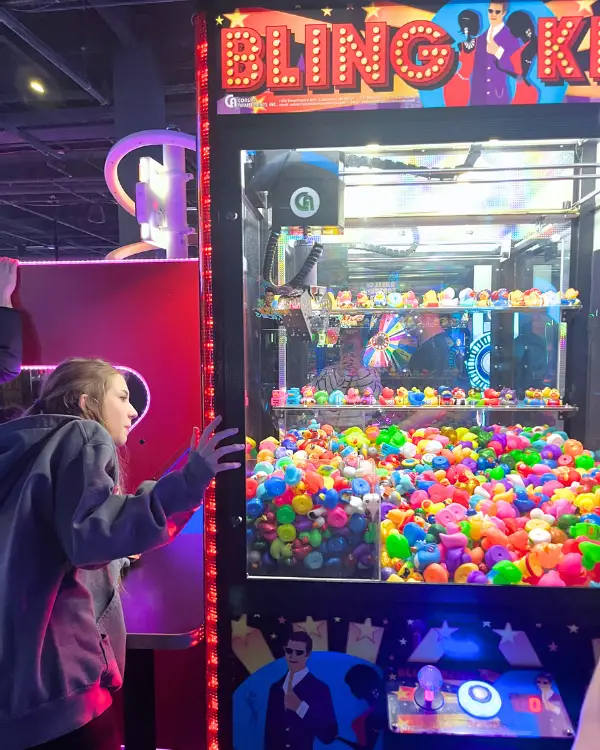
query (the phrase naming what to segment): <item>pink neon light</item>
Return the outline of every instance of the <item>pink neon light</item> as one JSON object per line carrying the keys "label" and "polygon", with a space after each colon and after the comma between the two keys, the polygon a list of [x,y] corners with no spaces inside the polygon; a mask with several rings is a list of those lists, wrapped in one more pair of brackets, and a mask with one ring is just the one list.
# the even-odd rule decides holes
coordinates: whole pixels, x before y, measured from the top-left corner
{"label": "pink neon light", "polygon": [[[115,368],[133,375],[141,381],[146,393],[146,406],[142,413],[134,423],[131,428],[130,433],[139,425],[146,416],[150,408],[151,396],[149,387],[144,377],[137,371],[129,367],[117,365]],[[25,370],[29,371],[36,370],[41,370],[50,371],[56,369],[57,365],[47,366],[49,365],[27,365],[21,367],[21,370]]]}
{"label": "pink neon light", "polygon": [[57,261],[26,261],[18,263],[21,266],[38,266],[42,265],[46,266],[53,265],[61,266],[65,265],[98,264],[108,265],[123,264],[149,264],[154,263],[158,264],[163,263],[198,263],[198,258],[162,259],[132,259],[112,260],[79,260]]}

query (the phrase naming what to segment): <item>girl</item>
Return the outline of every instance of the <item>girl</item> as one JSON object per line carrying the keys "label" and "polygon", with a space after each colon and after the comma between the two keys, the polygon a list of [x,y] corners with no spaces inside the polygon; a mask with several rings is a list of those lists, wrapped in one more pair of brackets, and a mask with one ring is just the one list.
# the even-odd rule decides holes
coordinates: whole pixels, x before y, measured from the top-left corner
{"label": "girl", "polygon": [[460,31],[464,36],[464,40],[458,44],[459,67],[453,76],[444,88],[444,98],[446,106],[468,106],[471,93],[471,78],[473,71],[476,47],[481,28],[480,14],[472,10],[464,10],[459,13],[458,20]]}
{"label": "girl", "polygon": [[119,479],[116,449],[124,446],[137,413],[130,403],[127,382],[115,368],[100,359],[72,359],[60,365],[47,379],[39,399],[25,417],[0,426],[0,740],[1,750],[22,750],[33,747],[48,750],[119,750],[120,744],[111,714],[111,693],[122,685],[125,650],[125,629],[118,588],[121,563],[116,561],[169,543],[201,504],[204,492],[216,473],[239,468],[239,463],[221,463],[222,457],[243,449],[244,445],[217,446],[238,431],[234,429],[214,433],[221,420],[215,419],[199,438],[195,428],[188,464],[182,471],[171,473],[155,483],[144,483],[134,495],[114,494]]}
{"label": "girl", "polygon": [[529,75],[534,61],[537,56],[538,40],[536,30],[537,26],[528,13],[523,11],[516,11],[508,17],[506,24],[514,36],[523,42],[523,46],[516,51],[511,59],[515,72],[515,76],[517,81],[512,104],[536,104],[539,99],[539,91],[531,81]]}

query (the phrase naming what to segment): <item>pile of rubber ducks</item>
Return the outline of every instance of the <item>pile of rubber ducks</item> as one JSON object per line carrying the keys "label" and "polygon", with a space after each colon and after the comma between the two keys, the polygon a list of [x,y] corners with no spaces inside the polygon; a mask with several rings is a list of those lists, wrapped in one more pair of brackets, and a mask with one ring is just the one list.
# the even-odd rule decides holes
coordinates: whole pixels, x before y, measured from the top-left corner
{"label": "pile of rubber ducks", "polygon": [[312,422],[307,428],[289,431],[281,441],[269,437],[259,444],[247,438],[248,475],[246,479],[248,562],[251,573],[373,578],[393,583],[411,582],[538,585],[543,586],[600,586],[600,470],[597,455],[554,428],[491,427],[427,428],[405,431],[394,425],[355,427],[339,433],[330,425]]}
{"label": "pile of rubber ducks", "polygon": [[[358,388],[351,388],[345,393],[340,390],[335,390],[330,393],[323,390],[316,391],[312,386],[307,385],[302,388],[278,389],[272,391],[271,404],[275,409],[287,406],[304,406],[308,408],[319,406],[357,406],[412,407],[431,406],[435,407],[468,406],[478,407],[489,406],[516,406],[520,403],[514,389],[504,388],[499,391],[493,388],[464,390],[457,387],[442,386],[437,389],[429,386],[421,390],[415,387],[410,390],[404,387],[396,388],[384,387],[379,397],[375,397],[372,389],[368,387],[361,392]],[[548,387],[543,389],[527,388],[523,402],[527,406],[555,407],[564,405],[558,389]]]}
{"label": "pile of rubber ducks", "polygon": [[332,306],[339,309],[356,308],[372,309],[383,308],[413,308],[463,307],[467,308],[478,307],[486,308],[493,307],[577,306],[581,305],[578,291],[572,288],[567,289],[564,294],[554,291],[543,292],[535,288],[526,291],[501,289],[493,291],[486,289],[477,292],[470,288],[465,288],[456,295],[455,290],[449,287],[439,292],[432,290],[425,293],[420,302],[413,290],[404,293],[377,291],[371,295],[364,291],[358,292],[355,300],[351,291],[346,290],[338,292],[337,296],[330,295]]}

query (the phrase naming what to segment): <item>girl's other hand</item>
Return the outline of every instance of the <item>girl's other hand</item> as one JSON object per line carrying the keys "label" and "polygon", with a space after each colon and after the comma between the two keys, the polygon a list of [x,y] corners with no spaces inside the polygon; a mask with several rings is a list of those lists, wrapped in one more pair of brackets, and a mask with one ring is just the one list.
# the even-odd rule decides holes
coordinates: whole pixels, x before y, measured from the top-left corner
{"label": "girl's other hand", "polygon": [[216,429],[221,422],[221,417],[217,416],[205,429],[200,437],[199,434],[199,429],[195,427],[192,437],[191,450],[202,456],[205,461],[214,474],[240,468],[241,462],[225,462],[221,463],[220,459],[229,454],[242,451],[246,448],[244,444],[235,444],[218,447],[222,441],[235,435],[239,432],[237,428],[232,428],[217,432]]}

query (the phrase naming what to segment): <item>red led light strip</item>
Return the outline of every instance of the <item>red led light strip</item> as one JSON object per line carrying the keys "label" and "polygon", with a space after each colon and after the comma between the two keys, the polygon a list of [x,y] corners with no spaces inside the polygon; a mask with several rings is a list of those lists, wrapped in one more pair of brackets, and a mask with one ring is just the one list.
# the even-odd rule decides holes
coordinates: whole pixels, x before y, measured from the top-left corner
{"label": "red led light strip", "polygon": [[[197,100],[199,131],[198,164],[200,254],[200,292],[203,400],[203,414],[205,424],[214,418],[214,333],[212,275],[211,212],[210,173],[208,66],[208,45],[206,16],[202,13],[196,17],[196,60]],[[206,722],[207,726],[207,750],[219,750],[218,699],[217,602],[215,483],[213,481],[205,496],[204,510],[205,568],[205,629],[207,684]]]}

